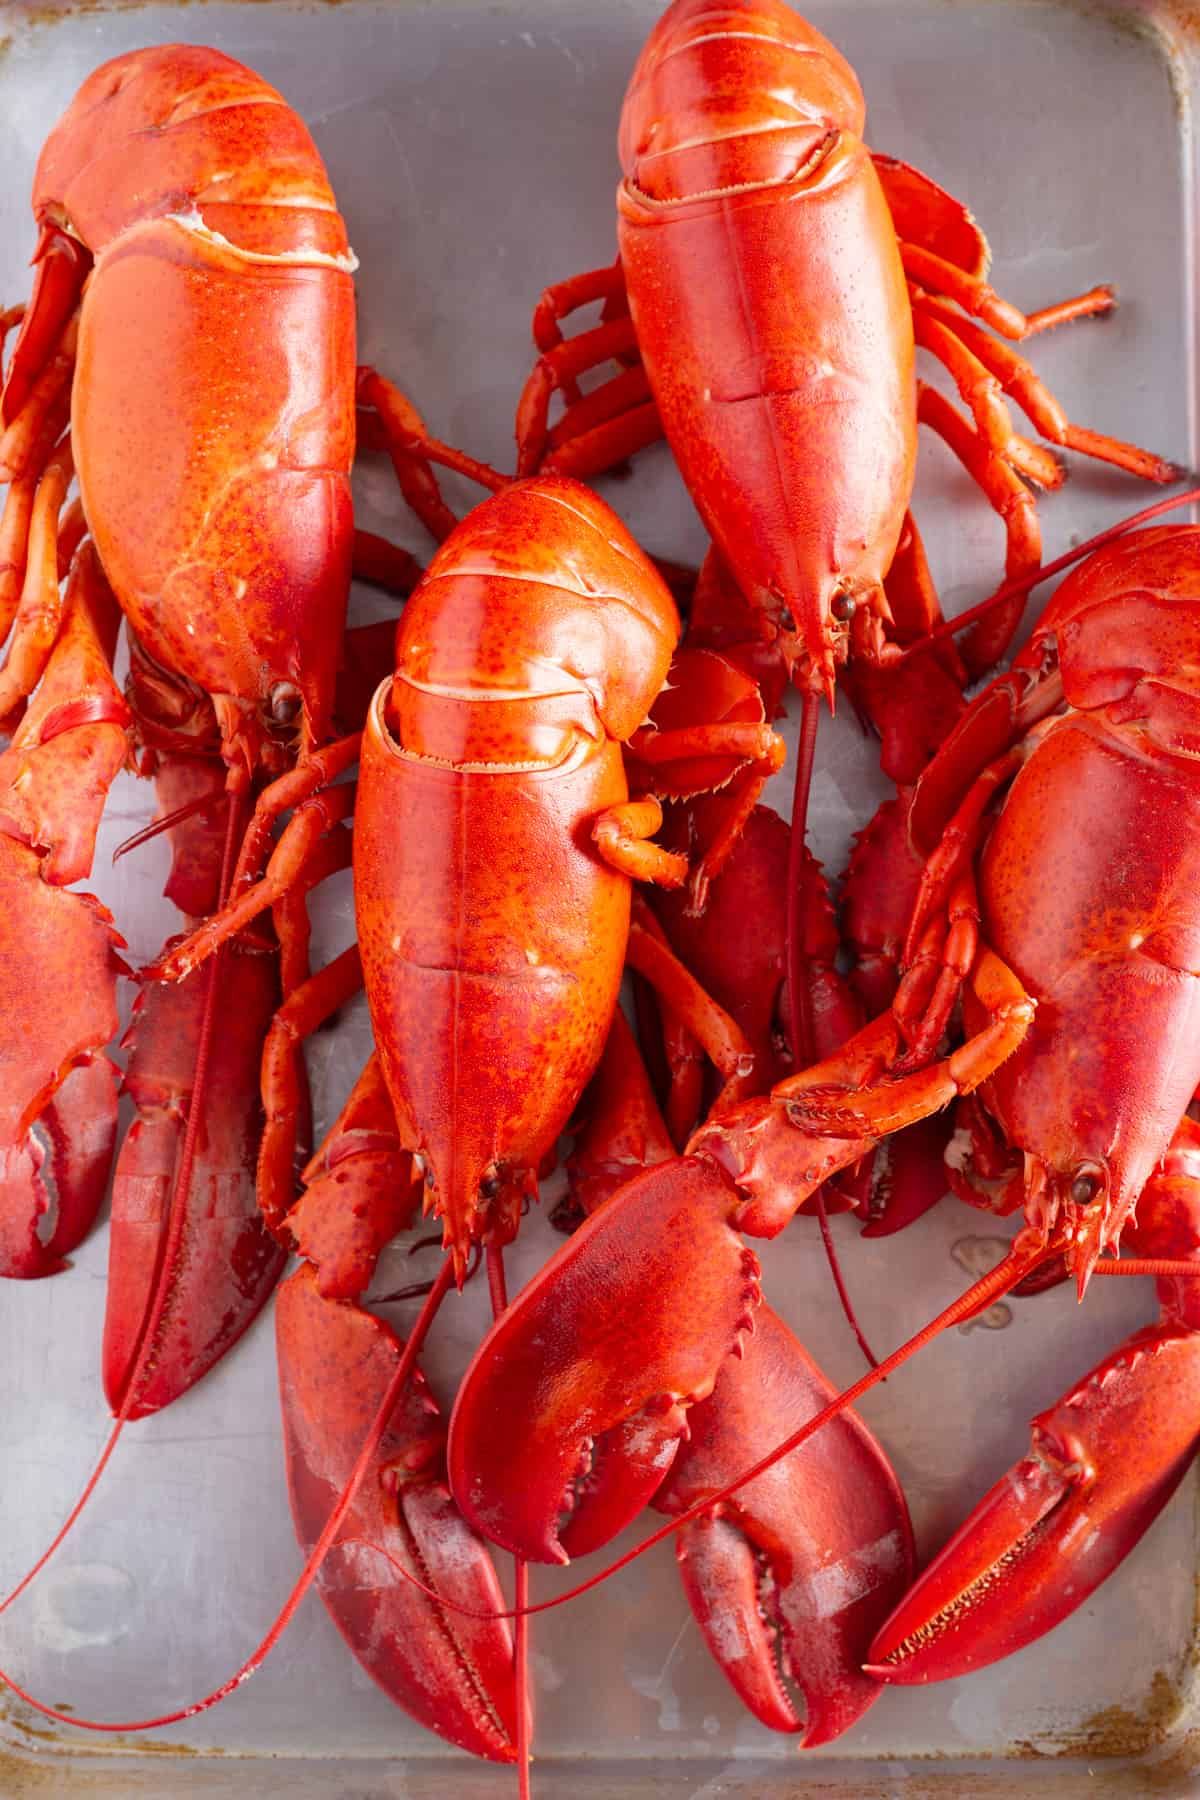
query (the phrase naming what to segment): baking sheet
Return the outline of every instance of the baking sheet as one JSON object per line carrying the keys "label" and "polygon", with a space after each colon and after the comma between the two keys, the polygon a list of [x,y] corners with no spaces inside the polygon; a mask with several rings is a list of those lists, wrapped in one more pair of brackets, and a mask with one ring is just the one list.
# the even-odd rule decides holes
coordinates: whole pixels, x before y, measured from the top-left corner
{"label": "baking sheet", "polygon": [[[34,238],[26,197],[39,144],[81,80],[103,58],[143,44],[181,40],[214,44],[260,69],[307,119],[328,165],[359,256],[361,354],[401,380],[441,436],[510,467],[512,408],[530,360],[529,315],[542,285],[614,255],[615,118],[632,61],[659,8],[655,0],[459,0],[230,5],[194,4],[0,9],[0,297],[22,297]],[[809,9],[858,69],[868,100],[870,143],[912,162],[968,200],[992,239],[996,285],[1026,308],[1113,279],[1123,299],[1113,319],[1062,329],[1034,346],[1036,366],[1079,421],[1195,463],[1191,91],[1195,51],[1183,10],[999,0],[846,0]],[[539,1795],[980,1794],[1014,1786],[1052,1793],[1188,1792],[1196,1547],[1193,1479],[1115,1578],[1040,1646],[965,1682],[888,1692],[847,1739],[807,1758],[745,1716],[706,1655],[665,1546],[578,1605],[537,1619],[533,1634]],[[193,1699],[229,1674],[272,1619],[300,1566],[286,1505],[269,1314],[217,1372],[165,1414],[129,1428],[87,1516],[34,1588],[0,1620],[0,1663],[41,1696],[97,1717],[135,1718]],[[346,1653],[318,1601],[310,1597],[274,1658],[230,1702],[158,1738],[102,1739],[52,1727],[0,1696],[0,1792],[509,1795],[514,1777],[456,1755],[392,1708]],[[1025,1446],[1028,1418],[1154,1308],[1148,1283],[1096,1283],[1081,1310],[1065,1291],[996,1308],[984,1323],[945,1336],[861,1407],[893,1455],[926,1554]],[[6,1592],[42,1548],[77,1494],[108,1430],[98,1373],[107,1245],[102,1226],[59,1279],[6,1286],[0,1311],[0,1586]],[[950,1199],[902,1237],[866,1244],[844,1219],[833,1223],[851,1291],[876,1346],[900,1342],[996,1255],[1004,1228]],[[939,445],[924,443],[916,508],[946,605],[953,611],[988,592],[1003,558],[1000,526]],[[91,885],[112,907],[137,963],[154,953],[176,918],[159,896],[168,860],[162,839],[110,869],[111,848],[151,815],[151,790],[123,777],[112,794]],[[839,1385],[862,1367],[832,1296],[815,1231],[801,1224],[765,1251],[765,1291]],[[834,871],[883,791],[871,747],[843,716],[823,723],[814,788],[813,845]],[[698,562],[705,540],[664,451],[603,490],[650,550]],[[1042,505],[1048,557],[1148,498],[1135,482],[1075,460],[1068,488]],[[313,1046],[318,1126],[331,1120],[368,1050],[361,1005]],[[442,1311],[425,1363],[445,1396],[487,1320],[480,1284]],[[361,522],[429,551],[406,519],[386,463],[372,462],[356,479]],[[347,876],[317,898],[317,950],[333,954],[351,935]],[[510,1264],[514,1290],[558,1242],[543,1215],[530,1218]],[[534,1573],[540,1597],[574,1577]],[[364,591],[358,617],[389,610]],[[1156,1767],[1107,1760],[1144,1751]],[[476,496],[447,483],[460,507]]]}

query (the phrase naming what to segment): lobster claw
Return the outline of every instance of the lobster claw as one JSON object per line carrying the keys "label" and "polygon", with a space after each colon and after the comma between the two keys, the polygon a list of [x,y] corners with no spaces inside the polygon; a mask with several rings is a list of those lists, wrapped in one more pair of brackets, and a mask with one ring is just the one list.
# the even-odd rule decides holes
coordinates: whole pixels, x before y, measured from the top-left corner
{"label": "lobster claw", "polygon": [[[711,1390],[721,1366],[752,1324],[758,1297],[758,1262],[729,1226],[737,1192],[714,1164],[677,1157],[635,1177],[576,1232],[507,1308],[487,1334],[461,1384],[449,1429],[448,1462],[452,1492],[464,1514],[485,1536],[529,1560],[563,1562],[608,1540],[633,1519],[660,1485],[687,1425],[686,1407]],[[497,1419],[520,1418],[520,1433],[497,1429]]]}
{"label": "lobster claw", "polygon": [[[379,1449],[377,1466],[367,1474],[317,1579],[321,1597],[352,1653],[388,1696],[421,1723],[458,1746],[493,1761],[515,1760],[517,1698],[511,1634],[506,1620],[441,1609],[399,1572],[396,1564],[471,1612],[494,1616],[506,1607],[488,1552],[457,1511],[445,1484],[442,1457],[445,1430],[419,1371],[405,1390]],[[290,1497],[297,1536],[309,1554],[347,1481],[401,1352],[400,1341],[385,1323],[350,1302],[322,1299],[313,1268],[306,1264],[284,1283],[277,1300],[276,1321]]]}
{"label": "lobster claw", "polygon": [[1100,1585],[1134,1547],[1181,1481],[1200,1443],[1200,1337],[1161,1325],[1133,1334],[1060,1401],[1033,1421],[1032,1451],[991,1489],[880,1630],[871,1646],[868,1672],[881,1681],[911,1684],[958,1677],[985,1666],[1033,1642],[1069,1615]]}
{"label": "lobster claw", "polygon": [[[16,1279],[38,1279],[68,1268],[67,1258],[89,1232],[103,1202],[117,1129],[117,1072],[106,1056],[94,1055],[74,1065],[22,1143],[0,1150],[0,1276]],[[44,1230],[53,1210],[52,1229]]]}
{"label": "lobster claw", "polygon": [[[257,1080],[263,1040],[279,998],[275,958],[235,947],[226,953],[219,968],[219,1023],[202,1098],[190,1182],[180,1201],[187,1209],[178,1263],[139,1390],[128,1416],[140,1419],[171,1403],[205,1374],[247,1329],[269,1297],[287,1259],[262,1224],[255,1198],[255,1162],[263,1120]],[[140,1354],[143,1330],[156,1291],[196,1078],[197,1054],[208,976],[201,970],[176,986],[149,984],[143,987],[125,1043],[133,1046],[123,1085],[139,1110],[121,1148],[114,1179],[103,1363],[105,1395],[116,1413]]]}
{"label": "lobster claw", "polygon": [[[713,1654],[744,1703],[765,1726],[799,1734],[805,1749],[830,1741],[850,1727],[881,1691],[861,1668],[872,1635],[912,1576],[912,1530],[901,1488],[881,1447],[854,1413],[846,1411],[807,1444],[713,1510],[685,1524],[677,1536],[677,1557],[688,1600]],[[834,1389],[783,1322],[763,1304],[742,1357],[727,1359],[711,1395],[691,1408],[689,1440],[680,1450],[654,1505],[668,1513],[687,1510],[746,1469],[834,1397]],[[789,1681],[804,1693],[803,1714],[793,1704]]]}

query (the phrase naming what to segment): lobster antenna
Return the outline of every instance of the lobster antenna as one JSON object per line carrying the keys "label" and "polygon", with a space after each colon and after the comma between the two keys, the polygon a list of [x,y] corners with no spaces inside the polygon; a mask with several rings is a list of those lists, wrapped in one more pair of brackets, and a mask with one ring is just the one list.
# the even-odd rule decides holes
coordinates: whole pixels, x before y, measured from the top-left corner
{"label": "lobster antenna", "polygon": [[[940,1314],[754,1464],[724,1486],[673,1517],[610,1564],[572,1588],[527,1608],[529,1616],[548,1611],[578,1598],[604,1582],[686,1524],[705,1515],[801,1445],[873,1387],[885,1380],[936,1336],[1000,1299],[1055,1253],[1057,1246],[1038,1244],[1022,1250],[1021,1233],[1004,1259],[954,1300]],[[389,1555],[388,1559],[404,1579],[450,1610],[472,1618],[516,1617],[512,1609],[499,1613],[469,1608],[436,1593]],[[1155,1271],[1200,1275],[1200,1264],[1154,1263]],[[1126,1264],[1097,1265],[1112,1273]]]}
{"label": "lobster antenna", "polygon": [[[190,1180],[201,1113],[199,1102],[207,1070],[215,1019],[217,973],[221,958],[220,950],[211,958],[197,1051],[196,1072],[180,1164],[170,1203],[168,1229],[155,1270],[150,1303],[143,1321],[136,1356],[113,1427],[83,1489],[52,1541],[13,1589],[0,1602],[2,1614],[34,1580],[64,1542],[88,1504],[119,1441],[136,1400],[170,1296],[169,1284],[159,1280],[164,1266],[170,1267],[180,1247],[186,1214],[186,1195]],[[242,809],[237,797],[231,797],[222,856],[219,905],[224,903],[232,878]]]}
{"label": "lobster antenna", "polygon": [[347,1483],[340,1494],[303,1569],[281,1611],[253,1653],[230,1678],[198,1701],[150,1719],[120,1722],[90,1720],[38,1700],[19,1685],[7,1672],[0,1668],[0,1681],[35,1711],[58,1722],[98,1733],[143,1731],[183,1722],[214,1706],[243,1684],[258,1668],[281,1637],[312,1584],[376,1454],[403,1389],[410,1378],[426,1334],[453,1279],[453,1259],[447,1256],[406,1342]]}
{"label": "lobster antenna", "polygon": [[114,850],[112,856],[113,867],[126,855],[165,832],[199,813],[209,810],[221,800],[227,790],[215,789],[210,792],[193,798],[152,821],[146,826],[121,842]]}
{"label": "lobster antenna", "polygon": [[[529,1643],[529,1580],[527,1559],[514,1555],[514,1671],[517,1694],[517,1761],[519,1785],[519,1800],[531,1800],[530,1772],[531,1750],[531,1728],[528,1657]],[[508,1301],[502,1244],[489,1242],[486,1253],[487,1273],[493,1318],[497,1319],[507,1309]]]}
{"label": "lobster antenna", "polygon": [[[817,1060],[813,1033],[811,1001],[807,980],[809,964],[805,943],[810,894],[813,884],[804,850],[819,717],[819,697],[810,689],[804,695],[793,798],[787,877],[787,901],[785,942],[790,1036],[797,1068],[806,1068]],[[878,1364],[855,1314],[833,1242],[822,1183],[815,1191],[816,1210],[824,1251],[843,1313],[871,1369]]]}
{"label": "lobster antenna", "polygon": [[954,635],[970,626],[1008,599],[1024,593],[1074,564],[1111,541],[1164,513],[1185,505],[1200,503],[1200,487],[1193,487],[1177,495],[1149,505],[1071,549],[1053,561],[1006,582],[990,596],[973,607],[936,627],[904,649],[886,665],[891,669],[897,668],[938,642]]}

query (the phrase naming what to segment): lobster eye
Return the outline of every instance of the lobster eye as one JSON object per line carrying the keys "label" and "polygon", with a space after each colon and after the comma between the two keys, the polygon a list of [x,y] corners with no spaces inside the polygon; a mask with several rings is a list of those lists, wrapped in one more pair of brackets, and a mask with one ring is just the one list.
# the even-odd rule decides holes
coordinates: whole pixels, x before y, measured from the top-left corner
{"label": "lobster eye", "polygon": [[796,631],[796,622],[791,610],[785,607],[780,614],[780,625],[783,630],[790,633]]}
{"label": "lobster eye", "polygon": [[854,616],[857,609],[857,604],[855,600],[849,593],[840,592],[833,597],[831,604],[831,614],[837,622],[848,623]]}
{"label": "lobster eye", "polygon": [[291,682],[279,682],[272,689],[268,698],[268,708],[272,721],[279,725],[288,725],[294,722],[300,711],[303,700],[298,689]]}
{"label": "lobster eye", "polygon": [[1093,1167],[1088,1165],[1081,1165],[1075,1173],[1070,1190],[1070,1198],[1075,1205],[1082,1208],[1091,1204],[1103,1186],[1103,1175]]}

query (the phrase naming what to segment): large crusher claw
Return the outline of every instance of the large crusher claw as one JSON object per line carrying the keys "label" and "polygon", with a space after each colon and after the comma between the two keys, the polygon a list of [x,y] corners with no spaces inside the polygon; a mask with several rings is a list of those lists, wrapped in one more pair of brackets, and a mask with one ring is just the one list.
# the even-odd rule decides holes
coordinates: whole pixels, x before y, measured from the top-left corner
{"label": "large crusher claw", "polygon": [[[634,1518],[660,1485],[687,1426],[687,1406],[710,1391],[722,1365],[751,1327],[758,1298],[758,1263],[728,1224],[737,1199],[731,1183],[709,1162],[685,1158],[662,1163],[634,1179],[579,1229],[514,1300],[485,1338],[461,1385],[451,1421],[448,1456],[452,1491],[467,1518],[487,1537],[529,1560],[564,1562],[607,1541]],[[521,1421],[519,1431],[497,1427],[507,1417]]]}
{"label": "large crusher claw", "polygon": [[176,986],[145,985],[125,1042],[133,1047],[123,1085],[139,1109],[118,1156],[114,1182],[103,1359],[104,1390],[114,1412],[119,1410],[140,1355],[174,1203],[187,1208],[170,1287],[129,1417],[142,1418],[171,1403],[211,1369],[252,1323],[274,1289],[287,1257],[265,1229],[255,1201],[255,1166],[263,1115],[257,1085],[263,1040],[279,998],[275,957],[238,947],[228,950],[219,971],[220,1000],[186,1192],[176,1193],[196,1080],[197,1051],[209,974],[203,969]]}
{"label": "large crusher claw", "polygon": [[1033,1421],[1031,1452],[992,1488],[875,1636],[867,1671],[881,1681],[912,1684],[957,1677],[988,1665],[1038,1639],[1074,1611],[1132,1550],[1179,1484],[1200,1443],[1200,1337],[1161,1325],[1132,1335],[1059,1402]]}
{"label": "large crusher claw", "polygon": [[[846,1410],[810,1441],[718,1506],[680,1528],[676,1549],[685,1590],[712,1653],[746,1706],[769,1728],[800,1734],[803,1748],[829,1742],[851,1726],[879,1694],[879,1687],[861,1669],[871,1637],[912,1576],[912,1532],[902,1490],[881,1447],[855,1413]],[[711,1395],[690,1409],[690,1433],[654,1503],[661,1511],[681,1512],[714,1493],[829,1403],[836,1391],[781,1320],[763,1304],[742,1357],[727,1359]],[[801,1689],[804,1705],[798,1710],[788,1684]]]}
{"label": "large crusher claw", "polygon": [[[506,1606],[488,1551],[457,1510],[444,1481],[444,1427],[422,1376],[417,1372],[404,1390],[378,1451],[318,1576],[318,1590],[337,1628],[362,1666],[392,1700],[430,1729],[465,1750],[494,1761],[515,1760],[517,1697],[511,1632],[504,1619],[441,1608],[400,1572],[404,1569],[468,1612],[494,1616]],[[348,1301],[322,1299],[313,1269],[305,1264],[281,1287],[275,1312],[291,1509],[300,1543],[310,1553],[345,1485],[402,1351],[402,1344],[387,1324]]]}

